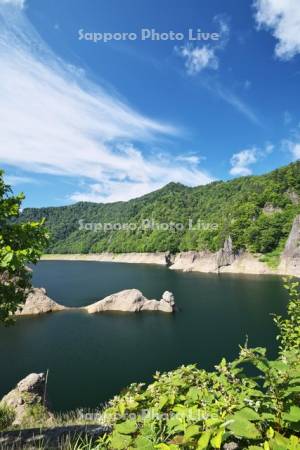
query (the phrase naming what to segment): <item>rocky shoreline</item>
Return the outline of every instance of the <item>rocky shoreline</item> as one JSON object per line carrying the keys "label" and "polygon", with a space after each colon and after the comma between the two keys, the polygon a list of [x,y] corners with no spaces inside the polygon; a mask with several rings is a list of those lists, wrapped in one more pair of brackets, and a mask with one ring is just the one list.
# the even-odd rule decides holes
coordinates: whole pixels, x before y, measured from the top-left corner
{"label": "rocky shoreline", "polygon": [[300,277],[300,214],[294,220],[290,233],[283,252],[280,257],[278,268],[273,269],[259,259],[263,255],[255,255],[244,251],[234,252],[232,242],[230,235],[225,241],[223,248],[216,252],[205,251],[199,252],[195,251],[183,252],[174,255],[169,252],[147,253],[129,253],[115,254],[111,253],[89,254],[64,254],[58,255],[52,254],[44,255],[41,260],[60,260],[83,261],[113,262],[126,263],[149,264],[155,264],[168,267],[172,270],[193,271],[207,273],[222,273],[245,274],[261,275],[265,274],[272,275],[289,275]]}

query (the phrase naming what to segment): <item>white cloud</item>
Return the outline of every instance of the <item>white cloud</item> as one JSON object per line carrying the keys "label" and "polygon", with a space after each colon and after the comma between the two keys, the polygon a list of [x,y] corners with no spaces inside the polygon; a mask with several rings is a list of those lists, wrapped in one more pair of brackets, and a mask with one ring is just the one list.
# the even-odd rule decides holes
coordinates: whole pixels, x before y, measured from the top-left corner
{"label": "white cloud", "polygon": [[287,149],[290,153],[292,157],[293,161],[294,160],[300,159],[300,142],[297,141],[285,140],[282,142],[282,146],[285,151]]}
{"label": "white cloud", "polygon": [[232,167],[230,171],[230,174],[236,176],[244,176],[251,175],[252,173],[250,166],[257,162],[257,154],[258,152],[256,148],[252,148],[250,149],[246,149],[234,154],[231,159],[230,162]]}
{"label": "white cloud", "polygon": [[209,68],[215,70],[219,67],[218,59],[215,53],[215,48],[211,48],[207,45],[200,47],[194,47],[190,44],[187,45],[179,49],[180,55],[185,58],[185,66],[189,75],[193,75],[198,73],[205,69]]}
{"label": "white cloud", "polygon": [[221,15],[216,15],[213,20],[218,26],[220,37],[221,39],[213,44],[205,44],[201,46],[188,43],[186,45],[176,49],[178,54],[185,59],[185,65],[188,75],[194,75],[199,73],[205,69],[211,69],[216,70],[219,66],[219,59],[217,55],[218,51],[224,48],[228,41],[230,31],[227,18]]}
{"label": "white cloud", "polygon": [[299,0],[255,0],[254,5],[256,11],[255,18],[258,26],[271,30],[272,34],[276,39],[278,41],[275,48],[275,53],[278,58],[284,60],[288,60],[300,53],[300,9]]}
{"label": "white cloud", "polygon": [[88,194],[76,192],[72,198],[90,194],[99,201],[110,201],[129,198],[150,191],[171,181],[177,181],[189,184],[201,184],[209,182],[211,178],[205,172],[178,161],[167,154],[159,160],[157,154],[151,157],[137,149],[139,145],[143,148],[164,139],[176,136],[179,132],[171,125],[146,117],[129,106],[113,92],[90,81],[83,71],[64,62],[53,54],[41,40],[22,11],[17,14],[6,15],[4,10],[0,8],[0,161],[8,165],[21,168],[25,171],[73,177],[85,180]]}
{"label": "white cloud", "polygon": [[11,5],[22,9],[23,8],[25,4],[25,0],[0,0],[0,6],[3,5]]}
{"label": "white cloud", "polygon": [[271,142],[266,142],[264,146],[259,148],[260,147],[254,147],[247,149],[245,149],[237,153],[233,154],[230,161],[231,166],[232,166],[230,170],[230,174],[234,176],[246,176],[252,174],[252,170],[251,166],[261,160],[268,157],[274,150],[274,146]]}

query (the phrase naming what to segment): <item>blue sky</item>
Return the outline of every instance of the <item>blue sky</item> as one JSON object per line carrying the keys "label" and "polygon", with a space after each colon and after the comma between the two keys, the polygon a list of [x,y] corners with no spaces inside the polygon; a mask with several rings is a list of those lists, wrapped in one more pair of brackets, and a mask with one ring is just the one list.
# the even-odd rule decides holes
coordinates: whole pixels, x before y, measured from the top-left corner
{"label": "blue sky", "polygon": [[[125,200],[147,193],[172,181],[194,186],[216,180],[266,172],[300,157],[300,115],[299,94],[300,72],[300,10],[298,0],[201,0],[59,0],[0,0],[0,167],[5,169],[7,182],[13,185],[14,190],[26,192],[25,206],[44,206],[69,204],[81,200],[103,202]],[[137,38],[94,42],[92,33],[135,33]],[[144,29],[162,33],[182,33],[184,39],[140,39]],[[205,33],[210,39],[189,40],[188,29]],[[210,38],[214,32],[219,39]]]}

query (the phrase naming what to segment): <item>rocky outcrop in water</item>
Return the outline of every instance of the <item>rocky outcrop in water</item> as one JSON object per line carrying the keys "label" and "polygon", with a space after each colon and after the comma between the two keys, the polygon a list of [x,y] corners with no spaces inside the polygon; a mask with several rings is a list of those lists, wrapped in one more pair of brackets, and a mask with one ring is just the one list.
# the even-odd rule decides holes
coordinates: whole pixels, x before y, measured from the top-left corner
{"label": "rocky outcrop in water", "polygon": [[50,419],[52,416],[47,407],[46,388],[46,377],[44,373],[32,373],[20,381],[15,388],[3,397],[0,403],[1,405],[5,405],[14,412],[15,416],[13,425],[19,425],[27,421],[33,415],[35,410],[38,410],[38,413],[43,415]]}
{"label": "rocky outcrop in water", "polygon": [[85,307],[73,308],[63,306],[57,303],[46,295],[46,290],[43,288],[33,288],[31,292],[28,296],[24,305],[21,310],[16,313],[16,315],[36,315],[65,310],[84,310],[90,313],[95,313],[109,311],[129,312],[150,311],[158,311],[172,313],[175,309],[175,303],[174,296],[170,291],[165,291],[161,299],[162,300],[149,300],[138,289],[128,289],[108,296],[103,299]]}
{"label": "rocky outcrop in water", "polygon": [[159,311],[168,313],[172,313],[175,309],[176,306],[175,303],[174,295],[170,292],[169,291],[165,291],[160,301],[154,300],[147,300],[146,298],[142,307],[142,311]]}
{"label": "rocky outcrop in water", "polygon": [[109,296],[95,303],[82,308],[90,314],[108,311],[130,312],[151,311],[158,311],[172,313],[175,309],[175,303],[173,294],[167,291],[163,295],[161,300],[150,300],[145,297],[142,292],[136,289],[127,289]]}
{"label": "rocky outcrop in water", "polygon": [[64,310],[67,308],[57,303],[49,297],[48,297],[45,288],[33,288],[27,297],[25,304],[21,306],[20,310],[16,312],[16,315],[35,315]]}

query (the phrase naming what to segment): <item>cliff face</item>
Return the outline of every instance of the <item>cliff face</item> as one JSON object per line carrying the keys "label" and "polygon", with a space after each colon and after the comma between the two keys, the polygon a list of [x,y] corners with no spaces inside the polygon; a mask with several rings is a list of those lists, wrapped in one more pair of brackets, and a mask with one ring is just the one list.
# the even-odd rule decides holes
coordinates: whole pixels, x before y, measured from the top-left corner
{"label": "cliff face", "polygon": [[295,217],[293,223],[292,228],[285,246],[284,250],[282,254],[280,263],[279,267],[279,271],[291,275],[300,276],[300,215]]}
{"label": "cliff face", "polygon": [[232,240],[230,235],[225,241],[222,249],[219,250],[216,255],[216,264],[218,269],[222,267],[228,266],[232,264],[233,263],[235,259],[235,255],[233,249],[233,245]]}
{"label": "cliff face", "polygon": [[233,247],[232,240],[230,236],[225,240],[223,247],[218,252],[214,253],[208,251],[196,252],[186,252],[180,253],[176,255],[173,263],[170,268],[174,270],[195,271],[210,273],[208,272],[214,272],[218,273],[225,267],[230,266],[233,264],[237,257],[234,252]]}

